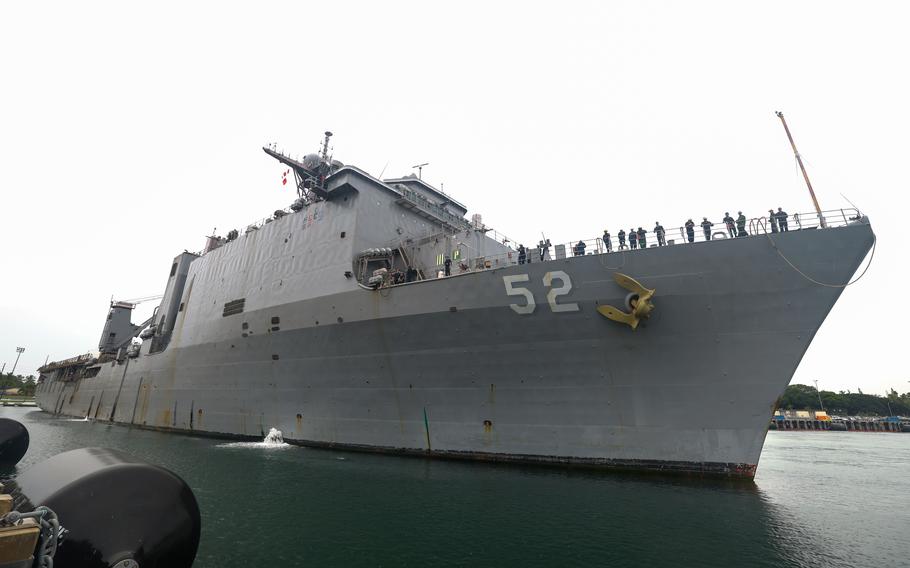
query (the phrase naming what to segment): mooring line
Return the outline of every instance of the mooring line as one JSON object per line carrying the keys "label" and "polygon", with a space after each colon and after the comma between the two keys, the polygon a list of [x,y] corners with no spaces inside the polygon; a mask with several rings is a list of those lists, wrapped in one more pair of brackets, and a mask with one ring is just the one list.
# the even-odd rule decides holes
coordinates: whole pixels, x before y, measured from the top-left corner
{"label": "mooring line", "polygon": [[857,282],[864,277],[873,261],[877,242],[877,238],[873,233],[873,240],[872,251],[865,269],[857,278],[844,284],[830,284],[817,281],[806,274],[792,263],[782,252],[777,246],[769,233],[765,233],[772,246],[785,262],[798,273],[806,279],[811,282],[821,286],[833,288],[845,288]]}

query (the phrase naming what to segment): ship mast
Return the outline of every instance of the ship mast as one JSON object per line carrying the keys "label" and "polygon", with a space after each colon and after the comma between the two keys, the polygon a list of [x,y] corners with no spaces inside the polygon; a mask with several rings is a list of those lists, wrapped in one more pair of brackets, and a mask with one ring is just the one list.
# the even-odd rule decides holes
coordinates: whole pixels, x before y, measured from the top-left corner
{"label": "ship mast", "polygon": [[321,156],[324,161],[328,162],[329,158],[328,151],[329,153],[329,143],[330,139],[333,134],[331,131],[326,131],[324,140],[322,150]]}
{"label": "ship mast", "polygon": [[782,112],[777,111],[776,114],[780,119],[784,128],[808,188],[822,228],[827,227],[817,199],[808,176],[808,175],[789,129]]}
{"label": "ship mast", "polygon": [[[324,184],[327,177],[342,165],[331,159],[329,143],[333,133],[325,130],[324,139],[320,145],[318,153],[310,154],[298,160],[278,151],[276,145],[272,144],[262,148],[265,153],[291,168],[294,173],[300,203],[304,205],[319,199],[324,199],[327,194]],[[293,209],[297,205],[291,205]]]}

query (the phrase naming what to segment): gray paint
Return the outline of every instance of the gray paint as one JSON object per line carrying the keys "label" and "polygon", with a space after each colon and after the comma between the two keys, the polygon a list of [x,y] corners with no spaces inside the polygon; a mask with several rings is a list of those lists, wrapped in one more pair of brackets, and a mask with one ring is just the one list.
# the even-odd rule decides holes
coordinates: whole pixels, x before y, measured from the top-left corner
{"label": "gray paint", "polygon": [[[97,376],[68,384],[45,376],[37,395],[41,407],[83,417],[95,398],[103,416],[148,427],[255,438],[270,427],[282,429],[286,440],[306,444],[484,459],[579,463],[606,466],[754,475],[771,410],[842,289],[815,285],[788,266],[777,249],[815,280],[846,283],[869,250],[874,237],[866,219],[846,227],[709,242],[512,265],[373,291],[344,276],[359,250],[391,242],[402,225],[414,234],[439,232],[396,204],[394,190],[345,167],[346,198],[331,199],[270,223],[191,262],[171,341],[162,353],[144,353],[128,366],[106,362]],[[597,304],[622,306],[627,293],[611,279],[618,270],[656,289],[654,316],[636,331],[600,316]],[[521,315],[508,306],[525,300],[507,295],[503,276],[526,275],[537,306],[533,313]],[[571,292],[556,299],[559,304],[578,304],[578,311],[554,312],[547,303],[546,274],[561,270],[572,280]],[[450,236],[422,244],[423,261],[452,246]],[[245,297],[245,312],[223,318],[224,302]],[[477,245],[501,251],[502,245],[468,229],[465,237],[478,239]]]}
{"label": "gray paint", "polygon": [[165,293],[157,310],[155,321],[160,335],[169,336],[173,330],[186,283],[190,265],[199,255],[186,252],[175,257],[169,277],[165,289]]}
{"label": "gray paint", "polygon": [[112,302],[101,335],[98,348],[101,353],[116,353],[120,346],[137,331],[138,327],[131,323],[131,317],[134,306],[135,305],[123,302]]}

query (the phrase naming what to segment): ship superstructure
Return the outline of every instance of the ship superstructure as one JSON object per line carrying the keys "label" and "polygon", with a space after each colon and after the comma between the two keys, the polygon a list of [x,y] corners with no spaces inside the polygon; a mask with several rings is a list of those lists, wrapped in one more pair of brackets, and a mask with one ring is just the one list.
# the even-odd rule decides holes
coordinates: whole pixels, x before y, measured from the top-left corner
{"label": "ship superstructure", "polygon": [[792,231],[771,234],[764,219],[750,220],[748,237],[683,244],[670,233],[669,246],[606,253],[602,240],[591,240],[584,256],[560,245],[519,256],[513,242],[485,226],[478,217],[466,220],[467,207],[415,176],[381,180],[328,156],[328,132],[321,152],[296,160],[267,145],[263,150],[292,171],[299,195],[291,207],[225,237],[211,236],[200,253],[180,253],[171,264],[162,300],[151,319],[136,327],[129,320],[130,304],[112,304],[98,354],[50,364],[41,369],[37,401],[48,412],[160,429],[237,437],[261,437],[273,427],[282,430],[286,441],[308,445],[487,460],[562,463],[709,473],[748,477],[754,475],[774,401],[788,383],[817,330],[875,240],[867,219],[856,212],[831,212],[795,219]]}

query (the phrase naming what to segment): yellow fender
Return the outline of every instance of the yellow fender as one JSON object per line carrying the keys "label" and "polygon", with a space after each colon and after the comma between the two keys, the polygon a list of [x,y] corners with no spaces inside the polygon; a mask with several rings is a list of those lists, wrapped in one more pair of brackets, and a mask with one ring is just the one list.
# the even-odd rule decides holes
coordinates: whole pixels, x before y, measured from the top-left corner
{"label": "yellow fender", "polygon": [[651,300],[656,290],[646,288],[633,278],[627,275],[616,272],[613,276],[618,285],[637,295],[639,297],[630,301],[633,309],[629,314],[610,305],[598,306],[597,311],[607,318],[617,322],[627,324],[635,330],[642,319],[648,318],[655,307]]}

